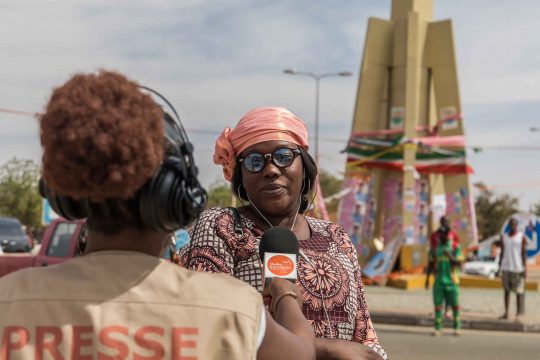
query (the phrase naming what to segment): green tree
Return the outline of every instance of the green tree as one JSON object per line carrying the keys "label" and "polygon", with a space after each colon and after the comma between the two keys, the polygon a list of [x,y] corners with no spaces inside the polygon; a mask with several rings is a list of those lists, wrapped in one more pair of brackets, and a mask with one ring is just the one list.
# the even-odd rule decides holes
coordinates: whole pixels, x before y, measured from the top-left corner
{"label": "green tree", "polygon": [[502,226],[507,219],[518,211],[519,200],[516,198],[508,194],[501,194],[496,196],[493,192],[480,184],[476,186],[484,191],[475,199],[475,207],[477,219],[477,225],[479,234],[481,239],[484,239],[496,234],[500,233]]}
{"label": "green tree", "polygon": [[231,187],[230,183],[229,183],[224,180],[219,180],[210,185],[208,189],[208,201],[207,208],[214,207],[227,207],[232,206],[232,196]]}
{"label": "green tree", "polygon": [[0,167],[0,215],[5,216],[14,217],[20,220],[24,224],[32,228],[37,229],[41,228],[41,222],[42,200],[38,191],[39,167],[33,160],[13,158]]}

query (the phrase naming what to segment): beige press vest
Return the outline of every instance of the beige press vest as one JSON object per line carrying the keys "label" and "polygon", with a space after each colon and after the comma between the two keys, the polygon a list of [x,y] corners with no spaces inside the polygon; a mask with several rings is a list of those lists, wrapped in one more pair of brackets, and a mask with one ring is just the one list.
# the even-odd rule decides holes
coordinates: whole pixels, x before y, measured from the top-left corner
{"label": "beige press vest", "polygon": [[56,266],[23,270],[0,279],[0,359],[180,359],[185,360],[208,359],[252,359],[256,357],[257,335],[261,320],[262,298],[253,288],[227,275],[196,273],[142,253],[118,251],[106,251],[87,255]]}

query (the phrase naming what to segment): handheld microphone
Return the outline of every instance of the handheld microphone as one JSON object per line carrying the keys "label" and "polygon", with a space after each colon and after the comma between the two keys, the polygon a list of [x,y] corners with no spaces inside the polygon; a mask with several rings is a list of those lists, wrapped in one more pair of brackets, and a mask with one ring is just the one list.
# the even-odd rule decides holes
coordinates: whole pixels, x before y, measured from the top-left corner
{"label": "handheld microphone", "polygon": [[265,288],[273,278],[277,277],[286,279],[294,283],[297,278],[297,263],[299,252],[299,247],[298,240],[292,231],[283,227],[272,227],[264,232],[261,238],[259,248],[259,253],[264,266],[264,271],[263,275],[265,280],[264,284]]}

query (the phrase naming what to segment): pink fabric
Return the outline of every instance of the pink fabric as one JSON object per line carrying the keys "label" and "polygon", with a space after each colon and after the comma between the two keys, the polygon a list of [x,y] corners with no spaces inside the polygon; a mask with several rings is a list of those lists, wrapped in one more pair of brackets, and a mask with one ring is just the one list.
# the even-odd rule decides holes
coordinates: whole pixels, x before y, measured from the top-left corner
{"label": "pink fabric", "polygon": [[461,135],[457,135],[453,136],[436,136],[422,137],[415,139],[426,145],[432,146],[453,147],[465,147],[465,136]]}
{"label": "pink fabric", "polygon": [[226,180],[231,181],[236,157],[245,149],[255,144],[266,141],[279,140],[287,141],[303,147],[307,150],[309,146],[308,139],[307,129],[302,120],[297,117],[287,109],[280,107],[260,107],[252,110],[244,115],[240,120],[234,129],[225,128],[216,141],[213,159],[214,163],[223,166],[223,172]]}

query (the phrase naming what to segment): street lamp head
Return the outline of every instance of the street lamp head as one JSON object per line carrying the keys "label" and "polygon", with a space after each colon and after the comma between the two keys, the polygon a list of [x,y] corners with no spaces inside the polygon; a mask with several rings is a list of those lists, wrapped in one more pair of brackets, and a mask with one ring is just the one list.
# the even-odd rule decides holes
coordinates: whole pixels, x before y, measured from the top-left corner
{"label": "street lamp head", "polygon": [[315,80],[315,95],[315,144],[314,148],[315,152],[315,161],[318,166],[319,162],[319,149],[318,145],[319,125],[319,84],[321,79],[329,77],[334,77],[338,76],[343,77],[349,77],[353,75],[351,71],[346,71],[327,73],[315,73],[302,71],[292,68],[288,68],[283,71],[285,74],[309,76]]}

